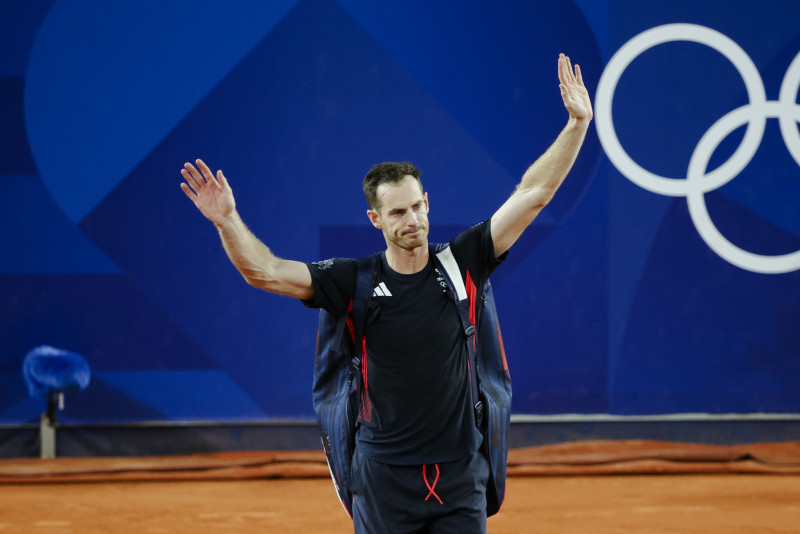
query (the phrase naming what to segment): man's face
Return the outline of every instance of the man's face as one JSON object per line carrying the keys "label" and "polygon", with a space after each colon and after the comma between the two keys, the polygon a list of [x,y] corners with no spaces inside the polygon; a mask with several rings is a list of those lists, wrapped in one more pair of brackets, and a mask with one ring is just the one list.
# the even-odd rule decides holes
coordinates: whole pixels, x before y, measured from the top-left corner
{"label": "man's face", "polygon": [[429,208],[427,194],[422,192],[420,185],[413,176],[408,175],[396,185],[392,184],[381,184],[377,190],[379,205],[378,210],[369,209],[367,213],[374,227],[381,229],[387,241],[387,245],[391,243],[405,250],[412,250],[421,246],[427,246],[427,240],[429,228],[427,214]]}

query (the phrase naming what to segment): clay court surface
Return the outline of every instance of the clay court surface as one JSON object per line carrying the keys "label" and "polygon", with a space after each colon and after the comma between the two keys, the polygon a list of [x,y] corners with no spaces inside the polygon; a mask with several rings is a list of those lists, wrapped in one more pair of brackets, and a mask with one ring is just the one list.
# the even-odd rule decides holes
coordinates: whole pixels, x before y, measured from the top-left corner
{"label": "clay court surface", "polygon": [[[489,519],[489,533],[681,533],[728,534],[800,533],[800,442],[722,446],[632,440],[621,442],[578,442],[510,450],[507,496],[500,514]],[[338,501],[321,451],[253,451],[158,457],[112,458],[0,459],[0,534],[13,533],[254,533],[352,533],[351,523]]]}
{"label": "clay court surface", "polygon": [[[249,533],[351,533],[350,522],[335,497],[330,480],[317,478],[216,481],[17,484],[0,485],[0,533],[177,533],[200,532]],[[489,532],[496,533],[776,533],[800,533],[800,476],[794,475],[649,475],[513,477],[509,482],[509,492],[501,514],[489,519]]]}

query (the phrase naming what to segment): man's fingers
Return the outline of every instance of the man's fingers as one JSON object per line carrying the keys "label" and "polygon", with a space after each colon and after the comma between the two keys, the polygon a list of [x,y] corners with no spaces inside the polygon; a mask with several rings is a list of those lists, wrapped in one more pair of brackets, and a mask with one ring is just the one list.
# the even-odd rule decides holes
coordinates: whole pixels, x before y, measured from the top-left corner
{"label": "man's fingers", "polygon": [[215,178],[213,173],[209,167],[201,159],[197,159],[196,163],[201,170],[206,181],[215,185],[219,187],[219,184]]}
{"label": "man's fingers", "polygon": [[576,77],[569,56],[565,56],[566,76],[566,80],[571,83],[576,83]]}
{"label": "man's fingers", "polygon": [[182,191],[187,195],[188,198],[194,202],[196,202],[197,195],[186,183],[182,182],[181,182],[180,186]]}
{"label": "man's fingers", "polygon": [[[187,162],[184,166],[186,173],[187,171],[192,179],[193,183],[191,181],[190,184],[197,190],[205,184],[205,180],[200,173],[192,164]],[[184,171],[182,173],[185,177]]]}
{"label": "man's fingers", "polygon": [[584,84],[581,71],[580,66],[576,64],[575,66],[576,78],[578,83],[583,86]]}
{"label": "man's fingers", "polygon": [[[181,169],[181,174],[188,184],[195,192],[199,191],[200,185],[197,180],[187,168]],[[191,165],[187,163],[186,166]]]}
{"label": "man's fingers", "polygon": [[559,55],[558,68],[558,72],[559,80],[562,84],[567,85],[575,81],[571,68],[571,64],[568,56],[562,54]]}
{"label": "man's fingers", "polygon": [[200,170],[191,163],[188,162],[184,164],[184,168],[180,171],[186,182],[181,184],[181,188],[192,200],[196,202],[201,193],[208,184],[212,188],[205,191],[220,191],[224,188],[228,187],[227,183],[220,169],[215,177],[211,170],[201,159],[197,159],[195,163]]}
{"label": "man's fingers", "polygon": [[217,180],[223,189],[228,189],[229,187],[228,183],[226,179],[223,174],[222,170],[218,170],[217,173]]}

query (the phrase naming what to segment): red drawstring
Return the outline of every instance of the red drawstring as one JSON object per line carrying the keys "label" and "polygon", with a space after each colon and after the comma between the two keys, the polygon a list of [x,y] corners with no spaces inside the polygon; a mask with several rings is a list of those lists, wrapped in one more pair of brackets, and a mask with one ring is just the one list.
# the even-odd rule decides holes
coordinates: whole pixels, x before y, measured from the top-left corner
{"label": "red drawstring", "polygon": [[423,476],[426,486],[430,490],[424,501],[428,501],[429,497],[432,495],[437,499],[440,504],[443,504],[443,502],[434,490],[438,481],[440,474],[438,464],[434,464],[436,469],[436,475],[432,486],[428,481],[426,473],[426,466],[424,465],[422,466]]}

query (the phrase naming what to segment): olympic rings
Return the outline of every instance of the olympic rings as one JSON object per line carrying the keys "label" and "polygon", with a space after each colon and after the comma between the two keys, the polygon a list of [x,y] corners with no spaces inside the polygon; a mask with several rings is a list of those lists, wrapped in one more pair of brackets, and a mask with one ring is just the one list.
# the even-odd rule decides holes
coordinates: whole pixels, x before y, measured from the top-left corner
{"label": "olympic rings", "polygon": [[[704,26],[689,24],[669,24],[650,29],[636,36],[620,48],[610,60],[599,81],[595,101],[595,118],[599,138],[608,157],[618,170],[630,180],[644,189],[661,195],[686,197],[691,218],[700,236],[713,251],[733,265],[753,272],[771,274],[785,273],[800,269],[800,251],[782,255],[771,256],[755,254],[741,249],[726,239],[713,224],[705,204],[704,194],[723,186],[738,175],[750,162],[760,146],[768,118],[778,118],[782,135],[787,148],[795,161],[800,165],[800,134],[796,125],[800,120],[800,105],[795,103],[800,83],[800,52],[793,60],[782,83],[778,101],[767,101],[764,86],[756,66],[740,46],[725,35]],[[673,41],[691,41],[706,45],[721,53],[733,64],[743,79],[750,103],[724,115],[704,134],[693,153],[684,179],[663,177],[646,170],[633,160],[622,147],[616,134],[612,118],[612,102],[617,83],[628,65],[643,52],[654,46]],[[728,160],[712,172],[707,173],[707,166],[714,150],[725,137],[746,122],[747,128],[741,143]]]}

